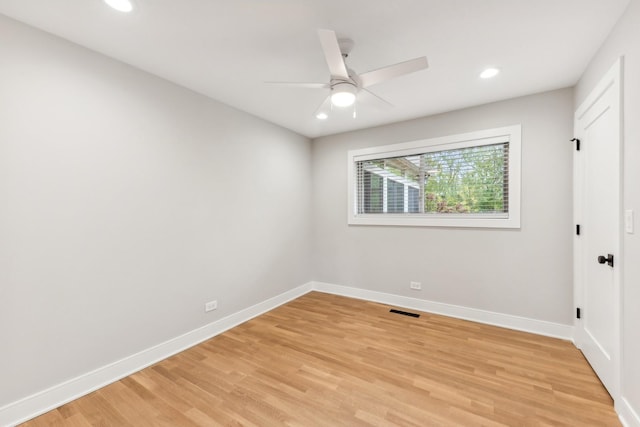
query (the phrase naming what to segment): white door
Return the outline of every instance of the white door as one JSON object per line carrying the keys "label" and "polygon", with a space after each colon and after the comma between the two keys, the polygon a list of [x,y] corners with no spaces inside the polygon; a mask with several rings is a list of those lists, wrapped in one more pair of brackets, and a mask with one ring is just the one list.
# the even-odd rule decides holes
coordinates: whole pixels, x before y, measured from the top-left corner
{"label": "white door", "polygon": [[618,381],[620,322],[620,262],[622,258],[620,245],[621,185],[621,60],[618,60],[576,112],[575,117],[575,133],[581,147],[574,155],[574,215],[576,223],[580,225],[580,235],[576,234],[574,247],[575,301],[580,310],[580,319],[576,320],[576,343],[614,399],[617,395]]}

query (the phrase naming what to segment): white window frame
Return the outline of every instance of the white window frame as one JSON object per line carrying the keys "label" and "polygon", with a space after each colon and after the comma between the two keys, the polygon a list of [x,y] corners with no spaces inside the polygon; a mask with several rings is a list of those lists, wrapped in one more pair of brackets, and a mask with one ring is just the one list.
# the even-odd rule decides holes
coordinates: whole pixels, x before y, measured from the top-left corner
{"label": "white window frame", "polygon": [[[423,226],[438,227],[501,228],[520,228],[521,192],[521,125],[514,125],[505,127],[490,129],[442,137],[348,151],[348,224],[353,225]],[[503,214],[458,214],[454,213],[442,214],[431,213],[425,214],[412,213],[398,214],[379,213],[357,214],[356,162],[391,157],[406,156],[429,152],[457,149],[509,142],[509,159],[508,212]]]}

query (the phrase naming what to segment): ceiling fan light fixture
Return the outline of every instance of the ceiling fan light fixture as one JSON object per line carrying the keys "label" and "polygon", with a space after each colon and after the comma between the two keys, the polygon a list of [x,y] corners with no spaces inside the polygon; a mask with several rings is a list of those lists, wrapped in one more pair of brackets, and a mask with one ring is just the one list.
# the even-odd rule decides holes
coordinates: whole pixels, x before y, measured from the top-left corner
{"label": "ceiling fan light fixture", "polygon": [[338,83],[332,86],[331,102],[334,106],[344,108],[353,105],[355,101],[357,88],[351,83],[347,82]]}
{"label": "ceiling fan light fixture", "polygon": [[104,0],[104,2],[112,8],[118,11],[127,13],[132,11],[134,7],[133,8],[133,4],[131,0]]}

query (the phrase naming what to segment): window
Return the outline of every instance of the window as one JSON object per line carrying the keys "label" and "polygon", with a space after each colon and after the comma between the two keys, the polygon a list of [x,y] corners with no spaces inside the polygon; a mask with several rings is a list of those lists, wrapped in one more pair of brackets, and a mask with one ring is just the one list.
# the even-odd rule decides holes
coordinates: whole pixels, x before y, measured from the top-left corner
{"label": "window", "polygon": [[349,223],[367,225],[405,225],[430,226],[520,228],[520,148],[521,126],[513,126],[439,138],[350,151],[349,156]]}

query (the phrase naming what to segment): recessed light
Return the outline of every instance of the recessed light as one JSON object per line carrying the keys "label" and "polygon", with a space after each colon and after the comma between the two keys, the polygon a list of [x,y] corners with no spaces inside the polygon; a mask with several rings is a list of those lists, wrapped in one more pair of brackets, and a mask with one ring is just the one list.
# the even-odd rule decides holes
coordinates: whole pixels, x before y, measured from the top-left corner
{"label": "recessed light", "polygon": [[114,9],[121,12],[131,12],[133,9],[133,4],[131,0],[104,0],[105,3]]}
{"label": "recessed light", "polygon": [[324,113],[325,112],[321,112],[316,115],[316,117],[317,119],[322,120],[326,120],[328,118],[328,114]]}
{"label": "recessed light", "polygon": [[498,74],[499,74],[500,70],[496,68],[487,68],[480,74],[480,78],[487,79],[494,77]]}

